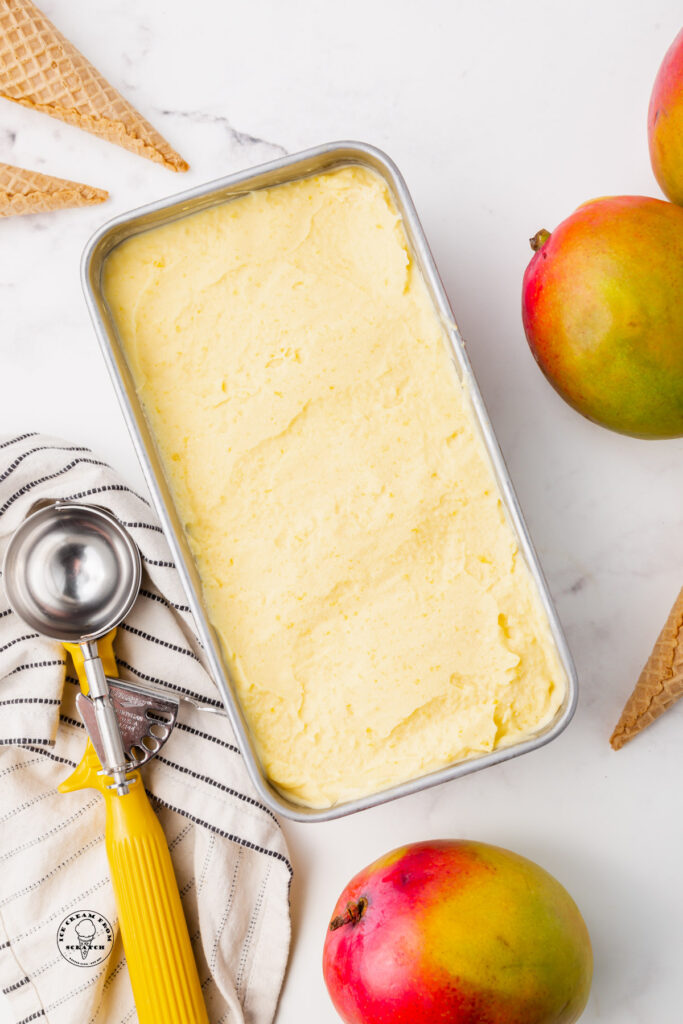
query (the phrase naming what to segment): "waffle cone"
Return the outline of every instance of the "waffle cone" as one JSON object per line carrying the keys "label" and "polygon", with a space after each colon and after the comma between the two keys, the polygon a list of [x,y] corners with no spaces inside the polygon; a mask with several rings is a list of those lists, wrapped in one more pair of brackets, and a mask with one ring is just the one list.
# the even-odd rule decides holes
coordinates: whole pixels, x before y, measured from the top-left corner
{"label": "waffle cone", "polygon": [[0,0],[0,95],[32,109],[42,111],[162,164],[175,171],[185,171],[189,166],[163,138],[107,81],[29,0]]}
{"label": "waffle cone", "polygon": [[0,163],[0,217],[44,212],[71,207],[91,205],[105,201],[109,197],[107,192],[93,187],[18,167]]}
{"label": "waffle cone", "polygon": [[681,590],[648,660],[624,709],[610,741],[613,748],[617,750],[650,724],[683,696],[683,590]]}

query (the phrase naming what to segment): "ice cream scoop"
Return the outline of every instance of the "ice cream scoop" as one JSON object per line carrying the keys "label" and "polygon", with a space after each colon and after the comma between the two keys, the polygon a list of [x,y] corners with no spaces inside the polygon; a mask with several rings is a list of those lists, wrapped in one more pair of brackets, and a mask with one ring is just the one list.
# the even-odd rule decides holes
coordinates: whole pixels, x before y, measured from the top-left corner
{"label": "ice cream scoop", "polygon": [[[105,841],[125,953],[140,1024],[209,1024],[199,978],[166,840],[136,768],[161,748],[172,728],[178,708],[166,697],[144,694],[144,688],[111,680],[117,703],[112,700],[109,677],[117,673],[110,640],[113,628],[131,611],[142,581],[140,552],[122,524],[109,511],[95,506],[60,501],[37,508],[20,526],[9,541],[4,563],[4,587],[13,610],[35,631],[64,643],[71,654],[83,691],[76,700],[91,739],[75,772],[58,787],[62,793],[92,786],[102,792],[106,808]],[[87,956],[87,935],[78,935],[81,957]],[[155,721],[149,746],[146,741],[147,717]],[[98,650],[98,639],[108,666],[108,676]],[[124,726],[124,742],[116,709]]]}
{"label": "ice cream scoop", "polygon": [[128,792],[127,761],[116,716],[96,642],[118,624],[130,610],[137,597],[141,579],[141,561],[137,547],[120,523],[107,511],[98,507],[67,502],[57,502],[42,507],[26,518],[11,539],[5,556],[4,577],[8,599],[18,615],[37,632],[64,643],[76,643],[80,646],[99,738],[102,766],[121,796]]}

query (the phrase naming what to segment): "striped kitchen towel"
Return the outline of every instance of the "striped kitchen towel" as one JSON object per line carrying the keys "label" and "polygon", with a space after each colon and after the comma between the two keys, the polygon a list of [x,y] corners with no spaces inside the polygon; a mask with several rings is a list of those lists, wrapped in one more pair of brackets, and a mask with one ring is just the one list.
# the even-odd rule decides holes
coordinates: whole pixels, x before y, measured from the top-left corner
{"label": "striped kitchen towel", "polygon": [[[135,1022],[136,1016],[118,929],[104,846],[104,802],[92,789],[61,796],[56,788],[82,757],[86,736],[74,703],[79,686],[61,645],[33,633],[9,608],[0,579],[0,986],[9,998],[17,1024],[110,1024]],[[279,824],[254,792],[226,718],[196,710],[182,701],[179,722],[163,751],[144,770],[144,778],[169,843],[212,1024],[267,1023],[273,1018],[286,964],[290,935],[288,899],[292,868]],[[117,633],[116,650],[121,677],[154,683],[212,706],[221,706],[194,632],[193,619],[162,532],[147,501],[129,489],[108,466],[86,448],[34,433],[0,440],[0,563],[10,535],[39,501],[61,499],[81,500],[107,507],[123,522],[141,549],[144,569],[140,599]]]}

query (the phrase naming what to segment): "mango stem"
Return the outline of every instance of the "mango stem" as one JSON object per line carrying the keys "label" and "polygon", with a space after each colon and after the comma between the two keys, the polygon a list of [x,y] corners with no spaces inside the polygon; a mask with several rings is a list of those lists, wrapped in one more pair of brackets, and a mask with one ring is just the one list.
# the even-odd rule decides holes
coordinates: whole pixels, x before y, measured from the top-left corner
{"label": "mango stem", "polygon": [[530,246],[534,252],[538,252],[543,247],[550,237],[550,232],[545,229],[540,229],[533,237],[529,239]]}
{"label": "mango stem", "polygon": [[330,931],[336,930],[346,924],[351,924],[355,926],[361,919],[368,905],[368,901],[366,897],[360,897],[357,902],[349,901],[346,907],[345,913],[332,919],[329,926]]}

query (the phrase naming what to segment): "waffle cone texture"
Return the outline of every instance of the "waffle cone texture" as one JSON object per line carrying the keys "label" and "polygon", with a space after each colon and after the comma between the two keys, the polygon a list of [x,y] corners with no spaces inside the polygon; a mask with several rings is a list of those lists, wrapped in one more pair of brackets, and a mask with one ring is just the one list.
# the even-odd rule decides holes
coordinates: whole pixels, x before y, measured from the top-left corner
{"label": "waffle cone texture", "polygon": [[72,207],[87,206],[103,202],[108,198],[108,192],[87,185],[59,178],[22,168],[0,163],[0,217],[46,212]]}
{"label": "waffle cone texture", "polygon": [[0,95],[35,110],[41,111],[164,165],[174,171],[186,171],[189,165],[139,113],[56,28],[30,0],[0,0]]}
{"label": "waffle cone texture", "polygon": [[616,751],[654,721],[683,696],[683,590],[681,590],[649,658],[625,707],[610,740],[612,746]]}

